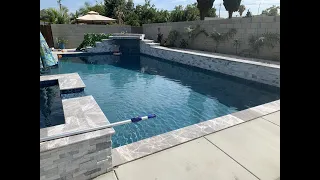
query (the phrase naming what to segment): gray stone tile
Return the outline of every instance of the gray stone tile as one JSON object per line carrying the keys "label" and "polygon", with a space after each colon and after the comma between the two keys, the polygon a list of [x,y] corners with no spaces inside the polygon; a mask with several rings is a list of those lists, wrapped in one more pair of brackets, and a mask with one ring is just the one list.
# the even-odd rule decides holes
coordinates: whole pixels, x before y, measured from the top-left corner
{"label": "gray stone tile", "polygon": [[119,180],[149,180],[154,179],[195,180],[193,179],[202,180],[233,180],[238,179],[255,180],[256,178],[246,170],[230,158],[209,142],[203,138],[200,138],[166,150],[122,165],[115,169]]}
{"label": "gray stone tile", "polygon": [[[109,124],[108,120],[92,96],[81,97],[68,99],[63,100],[62,102],[64,110],[65,120],[65,124],[44,128],[40,129],[40,138],[57,135],[68,132],[94,128],[103,125]],[[81,136],[74,137],[67,137],[67,139],[61,138],[63,139],[52,140],[58,142],[46,142],[40,143],[41,149],[45,150],[45,144],[52,144],[46,147],[54,147],[51,145],[55,144],[55,148],[59,143],[59,142],[65,145],[69,142],[77,142]],[[99,132],[95,134],[88,134],[84,136],[88,137],[95,136],[99,134],[99,133],[103,134],[107,133],[114,134],[114,128],[109,128],[102,131],[103,133]]]}
{"label": "gray stone tile", "polygon": [[40,76],[40,82],[43,81],[52,80],[56,80],[57,78],[59,85],[59,87],[61,91],[66,90],[74,89],[85,88],[85,85],[80,77],[78,73],[70,73],[66,74],[62,74],[50,75]]}
{"label": "gray stone tile", "polygon": [[262,116],[263,119],[267,120],[276,124],[280,126],[280,111],[278,111],[276,112],[271,114],[265,115],[267,116]]}
{"label": "gray stone tile", "polygon": [[248,109],[236,112],[231,114],[232,115],[244,121],[248,121],[259,117],[261,116],[261,114],[257,112],[252,110],[250,108]]}
{"label": "gray stone tile", "polygon": [[234,159],[243,166],[254,174],[260,179],[277,179],[280,175],[280,127],[273,124],[261,118],[259,118],[224,130],[210,135],[206,136],[205,137]]}
{"label": "gray stone tile", "polygon": [[116,161],[115,159],[117,165],[139,158],[143,157],[162,150],[172,147],[177,145],[200,137],[220,130],[243,122],[245,121],[231,115],[227,115],[221,117],[210,120],[183,128],[172,131],[136,142],[123,146],[113,149],[113,153],[116,153]]}

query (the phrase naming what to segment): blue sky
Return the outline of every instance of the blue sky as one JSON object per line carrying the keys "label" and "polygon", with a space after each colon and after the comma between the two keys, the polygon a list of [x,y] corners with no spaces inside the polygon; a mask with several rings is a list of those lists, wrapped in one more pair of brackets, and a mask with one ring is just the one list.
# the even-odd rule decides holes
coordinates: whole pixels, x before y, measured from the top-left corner
{"label": "blue sky", "polygon": [[[254,15],[258,14],[258,10],[261,15],[261,11],[273,5],[280,5],[280,0],[242,0],[242,4],[244,4],[253,14]],[[173,10],[176,5],[184,5],[190,4],[196,2],[196,0],[151,0],[151,3],[156,5],[155,6],[159,9]],[[62,0],[62,4],[67,7],[69,8],[70,12],[74,12],[82,6],[83,6],[84,2],[88,2],[92,4],[93,4],[98,1],[99,2],[104,2],[101,0]],[[52,7],[56,8],[58,7],[57,2],[56,0],[40,0],[40,9]],[[217,15],[218,15],[219,5],[221,3],[220,15],[221,17],[225,17],[229,16],[223,5],[223,0],[215,0],[214,5],[216,7],[217,11]],[[144,4],[144,0],[133,0],[133,1],[135,5],[140,4]],[[238,13],[234,13],[234,16],[238,15]],[[259,3],[260,5],[260,10],[259,7]]]}

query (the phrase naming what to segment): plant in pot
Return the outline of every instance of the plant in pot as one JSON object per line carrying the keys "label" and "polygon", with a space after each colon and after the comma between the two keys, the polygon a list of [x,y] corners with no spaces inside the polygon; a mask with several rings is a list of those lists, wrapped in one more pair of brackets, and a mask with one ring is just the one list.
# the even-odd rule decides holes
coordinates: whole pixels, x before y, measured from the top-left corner
{"label": "plant in pot", "polygon": [[57,40],[58,45],[59,49],[65,49],[65,46],[68,42],[69,41],[61,37],[58,37]]}

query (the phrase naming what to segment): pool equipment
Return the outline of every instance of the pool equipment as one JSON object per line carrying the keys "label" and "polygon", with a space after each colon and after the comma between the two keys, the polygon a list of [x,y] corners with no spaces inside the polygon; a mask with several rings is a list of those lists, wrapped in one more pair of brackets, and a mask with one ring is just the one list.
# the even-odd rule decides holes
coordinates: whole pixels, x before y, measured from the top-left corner
{"label": "pool equipment", "polygon": [[140,116],[136,117],[126,120],[109,124],[93,128],[89,129],[81,130],[77,131],[73,131],[59,134],[58,135],[50,136],[42,138],[40,138],[40,143],[43,142],[48,141],[65,137],[67,137],[80,134],[86,133],[90,132],[104,129],[120,125],[131,123],[135,123],[140,121],[149,119],[154,118],[157,116],[154,114],[150,114],[147,116]]}

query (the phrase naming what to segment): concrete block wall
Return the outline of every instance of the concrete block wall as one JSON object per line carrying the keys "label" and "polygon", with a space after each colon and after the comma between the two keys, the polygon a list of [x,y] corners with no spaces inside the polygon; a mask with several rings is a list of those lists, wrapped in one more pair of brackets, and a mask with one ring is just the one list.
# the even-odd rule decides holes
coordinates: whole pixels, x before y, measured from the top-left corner
{"label": "concrete block wall", "polygon": [[57,45],[56,38],[60,37],[64,38],[68,40],[68,43],[66,44],[66,48],[76,48],[80,45],[83,40],[85,32],[86,33],[115,33],[126,32],[131,33],[131,26],[125,25],[96,25],[76,24],[52,24],[51,26],[53,39],[54,41],[55,46],[57,49]]}
{"label": "concrete block wall", "polygon": [[[183,38],[187,40],[187,35],[185,32],[185,28],[189,26],[193,26],[200,25],[201,28],[203,28],[210,34],[214,29],[219,32],[227,32],[229,29],[234,28],[238,31],[234,38],[238,39],[242,42],[240,47],[240,51],[249,48],[248,43],[248,39],[251,34],[258,35],[267,32],[275,32],[280,33],[280,16],[266,16],[264,17],[240,18],[229,19],[213,20],[197,21],[175,22],[161,23],[147,24],[143,24],[143,33],[146,35],[145,38],[148,39],[156,40],[158,31],[158,28],[160,28],[160,32],[163,33],[163,38],[167,38],[170,31],[172,30],[176,30],[183,34]],[[213,52],[215,47],[215,42],[211,38],[207,37],[203,34],[199,34],[193,42],[189,41],[189,47],[190,49],[210,51]],[[262,49],[259,56],[257,58],[276,60],[280,60],[280,45],[278,44],[275,48],[271,49],[267,48]],[[234,54],[236,53],[235,49],[233,45],[233,41],[232,39],[227,42],[221,44],[218,49],[218,52],[223,53],[230,54]],[[179,46],[181,40],[178,40],[177,45]]]}
{"label": "concrete block wall", "polygon": [[40,180],[70,179],[79,179],[83,180],[87,179],[91,179],[109,171],[112,169],[111,141],[111,135],[105,135],[93,139],[89,139],[84,141],[69,145],[61,147],[56,148],[48,151],[40,152]]}

